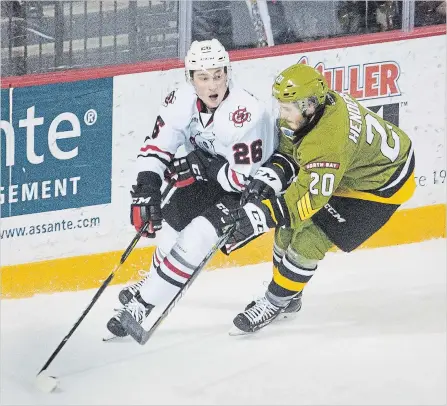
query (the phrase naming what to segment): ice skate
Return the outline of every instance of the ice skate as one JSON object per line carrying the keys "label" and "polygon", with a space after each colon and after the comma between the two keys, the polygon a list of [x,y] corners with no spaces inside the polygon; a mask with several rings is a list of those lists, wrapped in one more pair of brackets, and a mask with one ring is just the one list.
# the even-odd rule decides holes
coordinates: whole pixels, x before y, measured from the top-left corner
{"label": "ice skate", "polygon": [[279,316],[283,309],[274,305],[273,305],[265,296],[249,304],[244,312],[238,314],[233,321],[234,325],[228,334],[233,335],[240,335],[254,333],[272,322]]}
{"label": "ice skate", "polygon": [[302,306],[302,291],[292,298],[290,302],[277,318],[277,321],[285,319],[291,319],[295,318],[297,314],[300,310]]}
{"label": "ice skate", "polygon": [[141,270],[140,269],[139,274],[142,278],[141,280],[126,287],[121,290],[118,297],[121,304],[125,305],[131,301],[135,295],[140,289],[141,287],[149,277],[149,272],[143,271],[145,270]]}
{"label": "ice skate", "polygon": [[[302,306],[302,292],[300,292],[294,297],[293,297],[289,303],[283,310],[277,318],[277,322],[279,320],[295,318],[296,315],[300,310]],[[245,309],[246,310],[247,310],[256,304],[256,303],[257,302],[253,301],[247,305]]]}
{"label": "ice skate", "polygon": [[154,307],[154,305],[147,303],[143,300],[138,291],[132,300],[126,305],[125,305],[122,313],[120,316],[120,322],[121,326],[126,333],[132,336],[136,341],[140,342],[141,338],[145,331],[141,325],[146,318],[147,318]]}
{"label": "ice skate", "polygon": [[[114,336],[119,337],[126,337],[128,334],[124,328],[121,324],[121,316],[124,310],[124,306],[122,309],[118,311],[116,315],[115,315],[108,321],[107,326],[108,331]],[[108,337],[105,339],[102,340],[104,341],[108,341],[112,339],[112,337]]]}
{"label": "ice skate", "polygon": [[141,298],[138,291],[134,296],[116,315],[111,318],[107,324],[107,329],[114,335],[120,337],[125,337],[129,334],[126,328],[122,323],[123,315],[130,316],[134,319],[136,323],[141,324],[143,320],[147,317],[154,306],[150,304],[145,303]]}

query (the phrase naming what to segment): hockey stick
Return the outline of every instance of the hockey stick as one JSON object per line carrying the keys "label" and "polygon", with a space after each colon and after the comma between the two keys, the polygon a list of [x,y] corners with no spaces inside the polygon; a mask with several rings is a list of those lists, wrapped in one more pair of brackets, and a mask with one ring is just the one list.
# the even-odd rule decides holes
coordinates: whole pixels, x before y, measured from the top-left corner
{"label": "hockey stick", "polygon": [[257,47],[268,47],[268,41],[265,27],[264,23],[262,19],[257,0],[246,0],[248,8],[249,8],[249,12],[257,39]]}
{"label": "hockey stick", "polygon": [[[42,391],[49,392],[54,390],[58,383],[56,378],[49,376],[44,373],[55,358],[78,327],[87,315],[106,288],[110,284],[116,273],[124,263],[140,239],[142,235],[149,228],[149,223],[145,223],[143,226],[134,237],[131,242],[122,255],[119,262],[111,272],[104,282],[102,284],[84,311],[68,333],[63,339],[44,365],[38,373],[36,378],[37,378],[36,384]],[[163,192],[162,197],[162,207],[169,201],[169,198],[173,192],[175,182],[174,178],[167,186]]]}
{"label": "hockey stick", "polygon": [[189,288],[200,273],[206,264],[219,248],[224,245],[226,241],[233,231],[235,226],[233,225],[221,236],[195,270],[185,284],[174,297],[169,304],[149,330],[145,330],[126,310],[121,316],[121,324],[139,344],[144,345],[150,338],[163,321],[173,309]]}

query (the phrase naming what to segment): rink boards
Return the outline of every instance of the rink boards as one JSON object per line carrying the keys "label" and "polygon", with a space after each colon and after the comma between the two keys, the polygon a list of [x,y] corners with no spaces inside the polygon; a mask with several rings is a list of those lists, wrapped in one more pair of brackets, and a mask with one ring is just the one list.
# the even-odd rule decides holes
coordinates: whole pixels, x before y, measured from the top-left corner
{"label": "rink boards", "polygon": [[[135,233],[129,225],[129,189],[136,176],[134,169],[136,152],[145,136],[152,131],[158,108],[168,92],[184,81],[184,72],[176,60],[109,69],[95,69],[74,74],[42,75],[2,83],[1,194],[1,237],[2,293],[4,297],[21,297],[43,292],[95,288],[108,274]],[[271,84],[279,71],[294,63],[306,63],[320,69],[334,90],[351,93],[365,105],[401,127],[412,139],[416,153],[416,192],[412,199],[401,208],[387,225],[361,247],[366,248],[409,243],[445,237],[445,186],[446,171],[445,148],[445,29],[429,28],[410,34],[380,34],[232,53],[234,79],[261,99],[269,100]],[[229,257],[219,254],[209,263],[209,268],[236,266],[270,261],[272,236],[270,232]],[[122,283],[136,276],[136,272],[147,267],[156,240],[144,240],[116,276],[115,282]]]}

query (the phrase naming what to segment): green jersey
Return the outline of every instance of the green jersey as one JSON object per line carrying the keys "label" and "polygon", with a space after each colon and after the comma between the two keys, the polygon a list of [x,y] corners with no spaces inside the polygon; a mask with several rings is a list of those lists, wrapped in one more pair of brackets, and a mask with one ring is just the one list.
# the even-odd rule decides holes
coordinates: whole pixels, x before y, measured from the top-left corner
{"label": "green jersey", "polygon": [[403,131],[361,105],[351,96],[330,91],[328,95],[329,100],[321,117],[316,117],[316,123],[310,125],[298,141],[294,143],[282,133],[280,137],[279,151],[293,157],[300,169],[297,177],[284,195],[290,213],[292,229],[298,227],[302,221],[306,220],[327,204],[331,196],[341,196],[392,204],[401,204],[410,198],[415,188],[414,176],[411,176],[414,168],[413,147],[410,139]]}

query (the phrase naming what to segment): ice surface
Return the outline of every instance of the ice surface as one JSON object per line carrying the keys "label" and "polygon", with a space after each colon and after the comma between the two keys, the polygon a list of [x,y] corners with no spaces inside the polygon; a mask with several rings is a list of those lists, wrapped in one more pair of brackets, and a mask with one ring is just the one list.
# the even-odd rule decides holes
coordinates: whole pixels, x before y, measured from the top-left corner
{"label": "ice surface", "polygon": [[230,337],[227,333],[234,317],[253,298],[264,292],[263,281],[270,281],[271,263],[203,273],[145,347],[140,346],[131,339],[106,343],[100,340],[106,333],[105,325],[117,303],[117,294],[121,286],[110,286],[49,368],[49,373],[61,379],[60,388],[51,394],[38,393],[33,385],[36,374],[85,308],[95,291],[87,291],[34,296],[28,299],[1,301],[1,347],[0,404],[5,405],[36,405],[213,404],[380,405],[446,405],[446,240],[437,240],[416,244],[354,252],[350,254],[329,253],[305,291],[302,310],[295,320],[276,322],[252,336]]}

